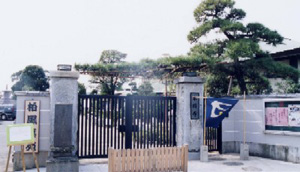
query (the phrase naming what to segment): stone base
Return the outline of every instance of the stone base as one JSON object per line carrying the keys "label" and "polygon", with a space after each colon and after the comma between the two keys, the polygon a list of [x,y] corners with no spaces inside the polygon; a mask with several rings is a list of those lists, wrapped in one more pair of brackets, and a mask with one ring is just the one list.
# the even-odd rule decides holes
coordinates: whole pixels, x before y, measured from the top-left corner
{"label": "stone base", "polygon": [[46,172],[78,172],[79,170],[79,162],[77,157],[65,157],[61,158],[52,158],[47,160]]}
{"label": "stone base", "polygon": [[240,147],[240,159],[243,160],[249,160],[249,145],[245,144],[241,144]]}
{"label": "stone base", "polygon": [[[13,170],[15,171],[19,171],[23,170],[22,163],[21,152],[19,151],[15,151],[13,155]],[[40,167],[46,167],[46,161],[48,157],[48,151],[40,151],[37,153],[36,154],[39,166]],[[29,153],[25,153],[24,156],[26,169],[36,168],[36,167],[35,163],[34,158],[31,152]]]}
{"label": "stone base", "polygon": [[188,152],[188,160],[199,160],[200,154],[200,152]]}
{"label": "stone base", "polygon": [[203,144],[200,148],[200,161],[203,162],[208,162],[208,146],[204,145]]}

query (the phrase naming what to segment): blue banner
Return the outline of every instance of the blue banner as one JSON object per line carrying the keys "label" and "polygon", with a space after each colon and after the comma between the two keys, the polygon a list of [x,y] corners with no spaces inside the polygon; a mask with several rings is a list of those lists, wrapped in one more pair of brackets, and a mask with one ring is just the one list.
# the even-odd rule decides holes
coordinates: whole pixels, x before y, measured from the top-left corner
{"label": "blue banner", "polygon": [[227,98],[207,98],[206,119],[206,127],[212,127],[217,128],[222,121],[225,117],[228,117],[230,111],[235,105],[238,101],[237,99]]}

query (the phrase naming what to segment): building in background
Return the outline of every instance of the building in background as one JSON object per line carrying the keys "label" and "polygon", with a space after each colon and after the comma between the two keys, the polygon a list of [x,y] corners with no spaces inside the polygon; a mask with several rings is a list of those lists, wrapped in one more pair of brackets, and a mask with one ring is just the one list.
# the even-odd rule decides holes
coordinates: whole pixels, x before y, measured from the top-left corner
{"label": "building in background", "polygon": [[15,100],[13,100],[12,95],[12,91],[6,90],[4,92],[3,90],[0,94],[1,95],[0,98],[0,104],[15,104]]}
{"label": "building in background", "polygon": [[[289,39],[284,39],[283,44],[282,44],[275,46],[264,44],[260,44],[261,48],[264,50],[269,52],[272,58],[276,61],[284,63],[289,65],[299,70],[300,70],[300,43]],[[284,93],[284,90],[281,90],[280,85],[285,85],[288,83],[282,78],[270,78],[269,80],[271,84],[274,93]]]}

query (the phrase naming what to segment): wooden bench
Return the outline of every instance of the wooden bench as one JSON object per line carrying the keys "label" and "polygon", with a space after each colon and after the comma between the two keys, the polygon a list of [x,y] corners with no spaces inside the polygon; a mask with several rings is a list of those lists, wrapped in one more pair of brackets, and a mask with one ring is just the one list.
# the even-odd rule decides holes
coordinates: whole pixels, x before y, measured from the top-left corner
{"label": "wooden bench", "polygon": [[161,147],[146,149],[125,149],[121,150],[109,149],[109,172],[131,172],[136,171],[134,172],[151,171],[180,171],[187,172],[188,164],[188,147],[189,146],[185,145],[181,147]]}

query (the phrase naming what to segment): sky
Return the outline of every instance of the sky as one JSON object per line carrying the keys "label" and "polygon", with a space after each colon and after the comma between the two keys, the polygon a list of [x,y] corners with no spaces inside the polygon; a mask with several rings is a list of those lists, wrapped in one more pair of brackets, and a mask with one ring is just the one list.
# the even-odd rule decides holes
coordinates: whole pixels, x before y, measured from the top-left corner
{"label": "sky", "polygon": [[[102,51],[109,49],[115,49],[127,54],[127,61],[137,61],[146,57],[155,59],[160,57],[166,53],[174,56],[186,54],[192,46],[187,40],[187,36],[190,30],[196,26],[193,14],[194,9],[200,4],[201,0],[62,0],[53,0],[49,1],[41,0],[0,0],[0,90],[4,90],[8,84],[9,89],[12,85],[10,76],[14,73],[25,68],[25,66],[33,64],[41,66],[46,70],[56,70],[56,64],[96,63],[98,60]],[[300,0],[236,0],[236,7],[241,8],[248,14],[244,22],[260,22],[271,29],[276,30],[284,37],[300,42],[300,12],[299,8],[300,4]]]}

